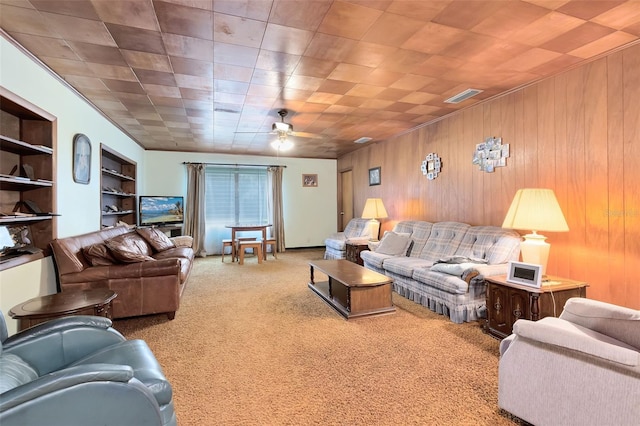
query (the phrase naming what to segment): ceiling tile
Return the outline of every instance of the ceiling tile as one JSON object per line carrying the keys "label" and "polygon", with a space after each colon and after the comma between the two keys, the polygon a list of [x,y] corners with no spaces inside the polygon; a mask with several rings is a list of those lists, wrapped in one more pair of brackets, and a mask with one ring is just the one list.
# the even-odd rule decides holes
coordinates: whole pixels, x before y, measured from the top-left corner
{"label": "ceiling tile", "polygon": [[[0,0],[0,27],[10,43],[22,45],[79,92],[144,148],[240,154],[271,155],[271,125],[280,119],[276,111],[284,108],[297,133],[291,138],[296,146],[291,155],[309,158],[335,158],[360,147],[352,142],[364,134],[380,141],[501,94],[564,71],[621,48],[637,43],[640,37],[640,11],[635,0],[362,0],[32,0]],[[444,104],[445,99],[471,87],[484,92],[457,105]]]}

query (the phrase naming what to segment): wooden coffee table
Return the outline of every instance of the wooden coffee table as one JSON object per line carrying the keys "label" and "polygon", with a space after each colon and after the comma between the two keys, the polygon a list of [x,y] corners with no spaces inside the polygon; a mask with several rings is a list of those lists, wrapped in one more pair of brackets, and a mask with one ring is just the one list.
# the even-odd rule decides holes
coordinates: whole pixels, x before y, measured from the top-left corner
{"label": "wooden coffee table", "polygon": [[[307,286],[326,302],[347,319],[369,316],[395,313],[395,308],[392,302],[392,278],[378,273],[346,260],[320,260],[310,262],[310,281]],[[316,270],[328,275],[328,281],[316,282],[314,276]]]}
{"label": "wooden coffee table", "polygon": [[90,315],[101,316],[111,318],[111,302],[117,295],[113,290],[107,289],[94,289],[90,290],[68,291],[34,298],[13,307],[9,312],[9,316],[18,320],[18,332],[37,324],[56,318],[71,315]]}

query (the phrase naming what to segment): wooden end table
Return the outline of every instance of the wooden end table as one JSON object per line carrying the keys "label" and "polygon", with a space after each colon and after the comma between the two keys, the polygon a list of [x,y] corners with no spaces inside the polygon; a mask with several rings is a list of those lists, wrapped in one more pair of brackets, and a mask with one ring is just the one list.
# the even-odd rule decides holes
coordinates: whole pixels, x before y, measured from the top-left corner
{"label": "wooden end table", "polygon": [[18,332],[40,323],[56,318],[71,315],[93,315],[111,318],[111,304],[117,295],[113,290],[107,289],[93,289],[89,290],[69,291],[34,298],[13,307],[9,312],[10,317],[18,320]]}
{"label": "wooden end table", "polygon": [[507,282],[506,275],[499,275],[484,278],[487,285],[486,294],[487,317],[484,327],[485,332],[499,339],[505,338],[512,333],[513,324],[519,319],[526,319],[535,321],[548,316],[559,316],[567,300],[572,297],[586,297],[587,283],[548,275],[541,288],[531,287]]}
{"label": "wooden end table", "polygon": [[345,246],[346,246],[346,259],[349,261],[357,264],[363,266],[363,261],[360,256],[360,252],[369,250],[368,243],[347,242]]}

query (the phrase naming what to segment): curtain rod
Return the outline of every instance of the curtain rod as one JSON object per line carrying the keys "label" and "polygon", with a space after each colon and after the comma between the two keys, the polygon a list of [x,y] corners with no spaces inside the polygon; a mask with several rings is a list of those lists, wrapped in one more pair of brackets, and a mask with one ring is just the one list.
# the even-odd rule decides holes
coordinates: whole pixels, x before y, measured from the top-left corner
{"label": "curtain rod", "polygon": [[276,165],[254,164],[242,164],[234,163],[236,164],[224,163],[220,163],[198,162],[183,162],[183,164],[195,164],[214,165],[218,166],[241,167],[281,167],[285,168],[288,166],[284,165]]}

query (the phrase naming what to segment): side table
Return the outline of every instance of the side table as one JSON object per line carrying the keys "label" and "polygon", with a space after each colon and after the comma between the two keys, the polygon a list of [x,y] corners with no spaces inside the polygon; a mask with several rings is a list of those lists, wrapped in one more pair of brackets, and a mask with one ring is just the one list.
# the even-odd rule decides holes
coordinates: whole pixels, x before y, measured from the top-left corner
{"label": "side table", "polygon": [[361,266],[363,266],[363,261],[360,257],[360,253],[363,251],[369,250],[367,243],[346,242],[346,259],[351,262],[356,263]]}
{"label": "side table", "polygon": [[506,282],[506,275],[485,277],[486,286],[486,295],[487,317],[484,327],[485,332],[500,339],[504,338],[511,334],[513,325],[518,319],[526,319],[535,321],[548,316],[559,316],[566,301],[572,297],[586,297],[586,291],[587,283],[553,276],[548,276],[541,288],[532,287]]}
{"label": "side table", "polygon": [[33,298],[13,307],[9,312],[10,317],[18,320],[18,332],[40,323],[56,318],[71,315],[90,315],[101,316],[111,318],[111,304],[117,295],[113,290],[107,289],[90,289],[92,290],[69,291]]}

